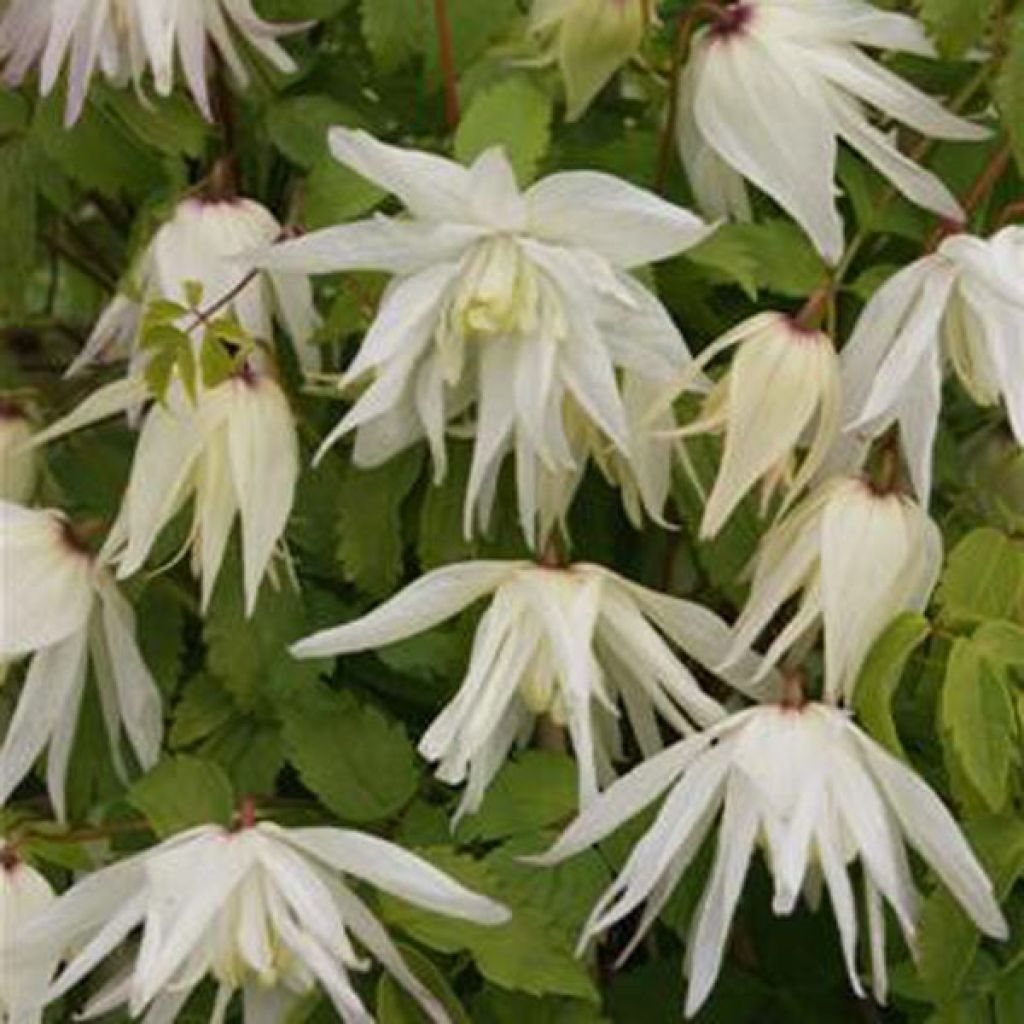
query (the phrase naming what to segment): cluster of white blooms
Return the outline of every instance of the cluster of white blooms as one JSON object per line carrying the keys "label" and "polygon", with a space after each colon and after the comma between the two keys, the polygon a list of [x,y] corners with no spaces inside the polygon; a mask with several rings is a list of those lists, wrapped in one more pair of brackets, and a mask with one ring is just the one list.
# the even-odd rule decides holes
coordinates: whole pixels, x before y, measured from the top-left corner
{"label": "cluster of white blooms", "polygon": [[[0,806],[46,750],[46,783],[56,817],[66,817],[65,779],[87,680],[94,679],[118,772],[153,767],[163,742],[163,700],[137,645],[134,611],[116,582],[141,572],[172,520],[191,508],[185,543],[206,611],[237,521],[247,613],[287,558],[284,540],[303,461],[295,418],[273,351],[276,327],[287,333],[305,370],[314,368],[312,275],[375,271],[391,277],[373,321],[335,388],[353,403],[321,445],[321,455],[352,433],[351,462],[373,468],[421,441],[430,448],[436,484],[447,476],[450,436],[473,438],[462,525],[467,536],[488,526],[506,460],[513,461],[520,528],[541,561],[474,561],[435,569],[365,615],[297,643],[298,659],[373,650],[426,631],[486,599],[460,689],[423,735],[419,749],[445,783],[465,786],[456,817],[476,812],[501,765],[543,725],[564,728],[578,765],[579,817],[540,863],[556,863],[600,841],[658,798],[665,803],[586,925],[584,942],[645,906],[637,938],[653,923],[710,834],[718,834],[714,864],[688,938],[686,1013],[696,1013],[713,988],[751,857],[763,845],[779,916],[825,883],[853,988],[862,994],[857,903],[848,869],[860,861],[874,995],[886,998],[885,902],[913,951],[920,909],[905,846],[915,848],[985,934],[1006,935],[992,887],[946,808],[919,778],[860,731],[849,712],[866,655],[895,615],[926,608],[942,564],[942,536],[926,510],[945,367],[981,405],[1004,401],[1017,439],[1024,444],[1024,228],[1007,228],[988,240],[955,233],[877,290],[844,350],[801,317],[763,312],[693,356],[667,309],[635,271],[689,250],[715,229],[696,214],[604,172],[565,170],[521,189],[505,151],[489,148],[469,166],[336,127],[328,138],[336,160],[394,196],[405,210],[286,239],[277,218],[254,201],[217,196],[185,198],[154,237],[71,369],[127,360],[128,371],[43,431],[18,401],[0,401],[0,661],[31,657],[0,753]],[[112,969],[84,1012],[172,1022],[204,978],[216,982],[215,1022],[240,991],[249,1024],[277,1024],[317,985],[348,1024],[372,1022],[349,976],[375,958],[438,1024],[449,1018],[345,879],[352,876],[434,911],[497,927],[508,913],[400,848],[370,836],[328,827],[287,829],[244,817],[235,830],[205,825],[93,872],[58,897],[11,843],[0,851],[0,1021],[28,1024],[112,956]],[[834,178],[842,139],[913,201],[959,224],[964,214],[941,180],[912,161],[867,117],[866,104],[931,137],[971,140],[987,134],[912,87],[860,48],[933,54],[918,22],[856,0],[743,0],[710,8],[680,80],[678,142],[698,203],[708,216],[751,216],[748,180],[793,216],[830,264],[844,252]],[[80,116],[92,74],[169,94],[177,62],[198,105],[210,117],[211,51],[244,83],[238,36],[283,70],[293,63],[275,39],[302,26],[266,24],[244,0],[13,0],[0,21],[0,63],[13,83],[38,65],[40,91],[47,94],[68,62],[69,122]],[[753,564],[749,596],[734,625],[698,604],[646,588],[596,564],[558,564],[568,510],[591,463],[619,490],[631,519],[665,521],[673,473],[695,436],[721,435],[723,452],[698,533],[714,538],[759,484],[769,525]],[[100,544],[56,510],[33,508],[39,447],[105,418],[127,414],[139,434],[121,510]],[[642,42],[653,16],[644,0],[538,0],[529,24],[566,81],[569,115],[576,118]],[[224,316],[250,344],[219,380],[191,379],[177,366],[157,394],[145,332],[155,309],[201,363],[207,327]],[[898,426],[917,500],[899,490],[897,472],[867,473],[873,443]],[[820,700],[808,700],[793,679],[821,633],[824,663]],[[697,392],[700,411],[679,423],[680,397]],[[647,760],[618,777],[631,743]],[[726,702],[705,692],[710,679],[736,692]],[[732,362],[715,382],[705,372],[728,352]],[[137,765],[124,765],[123,737]]]}

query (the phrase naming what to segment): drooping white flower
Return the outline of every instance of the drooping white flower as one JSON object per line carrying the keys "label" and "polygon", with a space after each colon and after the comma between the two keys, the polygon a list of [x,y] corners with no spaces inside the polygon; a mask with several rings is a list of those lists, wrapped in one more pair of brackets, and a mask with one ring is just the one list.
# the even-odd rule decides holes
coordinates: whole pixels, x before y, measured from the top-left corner
{"label": "drooping white flower", "polygon": [[462,887],[433,866],[392,843],[353,831],[322,827],[285,829],[268,822],[233,831],[205,825],[174,837],[152,849],[89,875],[64,895],[21,936],[25,953],[57,947],[72,954],[50,991],[49,1000],[65,994],[141,928],[141,942],[126,964],[87,1006],[86,1015],[101,1015],[125,1005],[134,1019],[147,1012],[146,1021],[173,1021],[203,978],[210,975],[219,986],[213,1021],[222,1021],[235,992],[243,990],[246,1024],[283,1024],[297,999],[320,986],[345,1024],[371,1024],[372,1019],[351,983],[350,972],[368,970],[371,961],[357,953],[353,938],[407,990],[436,1024],[450,1022],[444,1008],[413,974],[381,924],[347,882],[351,875],[423,908],[479,924],[501,925],[509,916],[501,906]]}
{"label": "drooping white flower", "polygon": [[587,807],[540,863],[557,863],[602,840],[668,791],[658,816],[594,911],[585,928],[583,942],[621,921],[646,902],[636,939],[653,923],[713,829],[718,831],[716,859],[689,932],[685,967],[689,980],[685,1011],[695,1015],[712,990],[720,968],[732,919],[755,846],[761,844],[774,881],[774,912],[779,915],[791,914],[801,893],[825,881],[853,989],[864,995],[857,964],[858,912],[849,869],[858,860],[864,887],[873,992],[883,1002],[887,991],[884,902],[890,905],[912,952],[916,947],[919,898],[906,856],[906,844],[916,850],[984,933],[1004,939],[1008,931],[989,881],[945,806],[917,775],[862,732],[845,713],[818,703],[795,708],[765,704],[737,714],[704,733],[687,739],[636,768]]}
{"label": "drooping white flower", "polygon": [[1024,228],[1012,226],[985,240],[960,233],[944,239],[936,251],[898,272],[877,291],[865,309],[842,356],[846,427],[851,442],[860,448],[898,423],[915,490],[923,503],[929,501],[932,476],[932,451],[939,421],[944,370],[949,366],[976,403],[991,406],[1003,400],[1017,441],[1024,445],[1024,362],[1020,340],[1024,333]]}
{"label": "drooping white flower", "polygon": [[115,85],[123,86],[131,82],[141,91],[147,69],[151,69],[157,94],[169,96],[174,88],[175,64],[178,59],[188,86],[205,117],[213,119],[207,78],[212,67],[211,50],[227,65],[239,85],[246,86],[250,78],[237,43],[243,41],[281,71],[294,72],[296,65],[276,39],[304,29],[309,23],[267,23],[256,14],[250,0],[11,0],[0,23],[0,63],[6,83],[18,86],[32,68],[39,66],[40,93],[50,95],[64,65],[68,64],[68,101],[65,119],[69,125],[81,116],[90,82],[97,71]]}
{"label": "drooping white flower", "polygon": [[652,17],[650,0],[534,0],[530,15],[529,29],[545,46],[547,60],[558,65],[566,88],[568,121],[578,119],[609,80],[640,48]]}
{"label": "drooping white flower", "polygon": [[942,536],[937,526],[913,499],[895,492],[883,493],[861,478],[835,478],[813,492],[771,530],[763,540],[756,559],[750,595],[735,628],[733,657],[742,656],[788,601],[800,594],[799,606],[783,630],[775,636],[762,664],[770,666],[820,624],[824,626],[826,699],[850,703],[860,667],[874,642],[891,620],[904,611],[923,611],[939,576],[942,559]]}
{"label": "drooping white flower", "polygon": [[702,206],[712,216],[731,213],[743,216],[749,211],[740,176],[767,193],[800,224],[829,263],[837,262],[843,250],[843,224],[836,206],[835,172],[839,139],[858,152],[911,201],[959,223],[964,215],[956,199],[939,179],[902,154],[891,139],[867,119],[865,105],[930,137],[970,141],[985,137],[985,130],[944,110],[940,104],[867,56],[860,46],[935,56],[935,51],[918,22],[905,15],[880,10],[862,0],[739,0],[721,10],[715,23],[697,33],[682,84],[678,136],[683,160]]}
{"label": "drooping white flower", "polygon": [[31,420],[20,403],[0,398],[0,500],[21,504],[29,501],[35,488],[38,469],[38,454],[30,445],[34,430]]}
{"label": "drooping white flower", "polygon": [[57,956],[41,954],[21,961],[16,954],[22,935],[35,918],[51,905],[55,897],[51,886],[43,875],[23,860],[13,846],[6,844],[0,835],[0,966],[0,1024],[37,1024],[41,1021],[43,997],[57,967]]}
{"label": "drooping white flower", "polygon": [[[706,506],[700,534],[711,538],[718,533],[744,496],[761,480],[764,485],[766,503],[775,489],[781,485],[789,492],[783,506],[784,510],[819,471],[837,435],[841,411],[839,358],[826,334],[802,328],[786,315],[767,313],[756,315],[719,339],[700,354],[699,365],[703,366],[730,348],[739,348],[728,371],[709,394],[699,418],[679,432],[682,437],[724,432],[725,440],[721,466]],[[807,452],[797,470],[794,465],[796,448],[804,443],[808,434]]]}
{"label": "drooping white flower", "polygon": [[[300,458],[296,425],[288,400],[273,377],[248,365],[213,388],[200,388],[194,401],[179,381],[173,382],[163,402],[153,404],[145,414],[128,483],[119,514],[104,544],[103,557],[117,565],[119,579],[141,570],[163,529],[192,500],[192,526],[187,540],[194,574],[201,580],[201,607],[208,607],[236,518],[240,523],[245,599],[248,614],[254,609],[261,585],[281,541],[294,501]],[[146,399],[145,384],[134,376],[99,389],[69,415],[36,436],[44,444],[84,426],[138,405]]]}
{"label": "drooping white flower", "polygon": [[[296,657],[323,657],[376,648],[428,630],[488,595],[493,595],[474,638],[470,663],[458,694],[432,724],[419,746],[424,758],[439,762],[438,776],[450,785],[469,781],[457,814],[472,813],[512,748],[530,737],[540,714],[567,728],[578,763],[580,800],[586,804],[613,774],[612,764],[621,755],[623,713],[641,749],[649,756],[661,748],[658,718],[683,734],[718,721],[725,712],[703,691],[672,645],[707,667],[722,661],[731,644],[728,628],[717,616],[698,605],[644,588],[596,565],[578,564],[561,570],[526,562],[480,561],[456,564],[432,571],[364,617],[310,637],[292,648]],[[753,675],[757,659],[742,659],[723,677],[738,685]]]}
{"label": "drooping white flower", "polygon": [[[268,209],[253,200],[188,198],[177,205],[171,218],[158,229],[132,275],[128,294],[118,294],[103,313],[86,344],[68,371],[72,375],[92,363],[106,363],[138,355],[139,332],[146,307],[153,301],[164,300],[188,307],[190,285],[198,284],[202,292],[201,310],[216,309],[214,318],[231,315],[250,336],[265,343],[272,343],[274,320],[281,324],[291,339],[301,360],[307,365],[314,356],[309,343],[318,323],[309,278],[294,274],[256,271],[251,261],[252,254],[282,237],[282,226]],[[183,331],[197,327],[193,313],[186,315],[178,325]],[[201,332],[196,331],[196,344],[201,340]]]}
{"label": "drooping white flower", "polygon": [[5,802],[47,746],[47,788],[58,817],[65,813],[65,779],[90,661],[100,696],[115,766],[124,774],[119,742],[123,730],[141,767],[150,768],[157,760],[162,734],[161,697],[136,645],[134,612],[115,584],[102,560],[93,557],[82,545],[68,520],[53,510],[33,510],[0,501],[0,660],[32,655],[21,694],[0,753],[0,806]]}
{"label": "drooping white flower", "polygon": [[[465,504],[465,528],[487,520],[501,464],[513,452],[521,478],[534,473],[538,462],[555,473],[576,467],[566,424],[569,404],[586,416],[609,444],[628,457],[632,438],[616,372],[624,369],[656,382],[670,382],[691,361],[685,343],[659,301],[626,270],[676,254],[697,242],[708,230],[694,215],[609,175],[591,172],[559,172],[520,192],[504,152],[490,149],[469,169],[432,155],[383,145],[365,133],[336,128],[330,134],[333,153],[341,162],[399,196],[412,218],[376,219],[331,228],[273,248],[263,261],[266,266],[307,274],[371,268],[395,275],[369,334],[338,386],[370,381],[367,389],[326,440],[325,449],[350,431],[357,431],[354,455],[357,465],[376,466],[424,436],[430,444],[438,480],[446,474],[446,428],[470,417],[476,440]],[[540,546],[529,493],[520,488],[520,517],[526,534]]]}

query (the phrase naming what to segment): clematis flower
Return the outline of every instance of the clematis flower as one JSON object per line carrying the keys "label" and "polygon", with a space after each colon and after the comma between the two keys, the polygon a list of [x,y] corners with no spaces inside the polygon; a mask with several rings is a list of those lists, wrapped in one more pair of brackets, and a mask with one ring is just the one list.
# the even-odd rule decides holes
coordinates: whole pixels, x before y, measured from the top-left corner
{"label": "clematis flower", "polygon": [[[469,169],[432,155],[386,146],[364,133],[336,127],[329,136],[335,157],[354,170],[395,193],[407,207],[411,219],[378,218],[328,229],[276,246],[260,262],[273,269],[304,273],[373,269],[395,274],[373,326],[338,387],[368,382],[366,390],[325,441],[324,450],[355,430],[354,460],[361,466],[376,466],[423,437],[429,441],[438,481],[446,473],[446,428],[471,416],[476,440],[464,508],[467,534],[478,518],[485,526],[504,456],[514,451],[519,476],[534,473],[538,463],[555,474],[576,468],[566,420],[578,411],[612,448],[629,458],[632,440],[616,371],[625,369],[654,382],[671,382],[691,360],[686,345],[659,301],[626,270],[679,253],[701,239],[708,229],[694,215],[611,176],[589,171],[554,174],[521,193],[503,150],[489,150]],[[525,534],[540,548],[534,512],[520,492],[519,512]]]}
{"label": "clematis flower", "polygon": [[882,493],[860,478],[835,478],[813,492],[766,535],[756,558],[750,595],[736,625],[732,657],[741,657],[790,599],[800,594],[799,608],[769,647],[762,666],[772,666],[820,624],[824,626],[826,699],[851,701],[859,669],[874,642],[892,619],[903,612],[924,610],[938,578],[942,560],[942,538],[938,527],[912,499],[896,492]]}
{"label": "clematis flower", "polygon": [[546,47],[545,61],[558,64],[567,92],[567,120],[577,120],[616,72],[639,50],[651,21],[650,0],[535,0],[530,13],[529,30]]}
{"label": "clematis flower", "polygon": [[22,405],[16,402],[0,398],[0,500],[18,504],[26,502],[30,499],[35,488],[38,469],[38,456],[30,444],[34,432],[32,423]]}
{"label": "clematis flower", "polygon": [[741,176],[768,194],[802,226],[827,261],[837,263],[843,249],[843,224],[836,206],[834,179],[839,139],[858,152],[911,201],[958,223],[964,215],[954,196],[936,176],[915,164],[865,115],[867,105],[931,138],[975,141],[988,135],[983,128],[945,111],[940,104],[864,54],[860,46],[931,56],[936,54],[919,23],[909,16],[882,11],[862,0],[740,0],[721,9],[715,22],[695,35],[691,59],[682,80],[678,138],[684,164],[694,171],[692,183],[703,208],[711,215],[748,213]]}
{"label": "clematis flower", "polygon": [[368,882],[413,904],[456,918],[486,925],[503,924],[509,916],[503,907],[462,887],[430,864],[386,841],[352,831],[322,827],[286,830],[269,822],[230,832],[219,826],[203,826],[176,836],[147,851],[85,877],[24,932],[21,945],[29,952],[57,947],[73,954],[48,993],[51,1000],[66,994],[141,927],[140,946],[86,1008],[85,1016],[98,1016],[126,1005],[133,1019],[147,1012],[146,1021],[173,1021],[199,983],[209,974],[219,987],[212,1021],[223,1021],[235,991],[243,990],[246,1023],[283,1022],[298,999],[320,986],[345,1024],[366,1024],[371,1018],[351,983],[350,972],[367,970],[371,962],[357,953],[353,938],[395,978],[436,1024],[449,1024],[444,1008],[413,974],[380,923],[347,883],[349,877]]}
{"label": "clematis flower", "polygon": [[6,1024],[38,1024],[42,1019],[42,1000],[57,965],[57,957],[42,955],[20,962],[16,953],[22,935],[33,919],[51,905],[54,899],[52,887],[42,874],[23,861],[14,847],[6,844],[0,836],[0,965],[0,1020]]}
{"label": "clematis flower", "polygon": [[0,752],[0,806],[4,803],[48,745],[47,788],[58,817],[65,817],[65,780],[89,663],[98,687],[116,769],[126,775],[120,752],[120,736],[123,730],[142,768],[152,767],[158,756],[162,733],[162,709],[159,691],[143,660],[135,641],[135,618],[131,607],[120,593],[103,561],[92,556],[83,546],[69,521],[57,511],[28,509],[0,501],[0,659],[31,658],[18,704]]}
{"label": "clematis flower", "polygon": [[132,82],[140,92],[147,69],[151,69],[157,94],[167,97],[173,91],[176,53],[190,91],[207,119],[214,120],[208,86],[211,46],[229,69],[239,85],[245,87],[250,79],[236,41],[242,40],[282,72],[293,72],[297,66],[276,39],[307,28],[309,23],[270,24],[256,15],[250,0],[11,0],[0,23],[0,61],[7,84],[18,86],[33,67],[39,66],[41,94],[51,94],[64,64],[68,64],[68,101],[65,120],[70,125],[80,118],[91,80],[97,71],[118,87]]}
{"label": "clematis flower", "polygon": [[710,994],[721,966],[733,916],[755,846],[761,844],[774,881],[773,911],[780,916],[792,914],[801,892],[812,892],[824,880],[837,924],[851,986],[860,997],[864,993],[857,966],[858,917],[849,868],[859,860],[866,904],[873,992],[883,1002],[887,992],[883,900],[890,905],[912,952],[916,950],[919,900],[905,852],[908,843],[935,872],[982,932],[1003,939],[1008,931],[988,879],[945,806],[917,775],[862,732],[844,712],[813,702],[799,707],[764,705],[733,715],[707,732],[682,741],[634,770],[587,807],[547,854],[530,860],[542,864],[556,864],[595,844],[667,792],[659,814],[587,921],[580,945],[625,919],[646,902],[636,936],[623,960],[656,919],[716,824],[718,834],[714,866],[690,928],[685,966],[689,981],[684,1012],[694,1016]]}
{"label": "clematis flower", "polygon": [[[723,622],[701,606],[649,590],[596,565],[579,564],[560,570],[527,562],[481,561],[452,565],[428,573],[366,616],[305,639],[291,649],[297,658],[316,658],[376,648],[428,630],[490,594],[492,599],[476,630],[469,667],[457,696],[429,727],[419,747],[424,758],[439,762],[438,777],[451,785],[469,781],[456,817],[473,812],[513,746],[530,738],[538,716],[545,715],[568,730],[578,764],[580,800],[586,804],[613,774],[612,763],[621,753],[620,715],[623,711],[643,752],[649,756],[661,748],[658,717],[682,734],[718,721],[724,713],[718,703],[702,691],[690,670],[677,658],[673,645],[707,667],[722,661],[729,647],[729,631]],[[754,673],[756,658],[738,658],[735,670],[724,673],[727,680],[739,686]]]}
{"label": "clematis flower", "polygon": [[933,446],[938,426],[944,370],[949,366],[972,398],[985,407],[1003,401],[1016,439],[1024,445],[1024,362],[1021,358],[1020,338],[1024,330],[1024,228],[1014,225],[985,240],[960,233],[944,239],[936,251],[895,274],[873,295],[842,355],[847,439],[859,449],[898,423],[914,487],[921,501],[927,504],[931,492]]}
{"label": "clematis flower", "polygon": [[[74,374],[91,364],[139,357],[139,333],[147,305],[160,299],[188,307],[190,285],[199,284],[202,294],[201,310],[216,307],[217,317],[231,315],[251,337],[268,343],[274,338],[273,323],[279,321],[291,339],[301,360],[308,365],[315,354],[308,343],[319,323],[308,278],[290,274],[256,272],[247,256],[280,238],[283,227],[267,209],[253,200],[189,198],[178,204],[171,218],[158,229],[131,277],[127,294],[117,294],[102,315],[83,349],[67,372]],[[195,314],[188,314],[178,326],[186,330],[195,325]]]}
{"label": "clematis flower", "polygon": [[[209,604],[236,518],[240,520],[246,613],[253,612],[261,585],[283,536],[294,500],[299,473],[299,445],[294,417],[285,394],[270,375],[248,365],[215,387],[199,390],[194,402],[179,381],[174,381],[163,403],[151,405],[143,421],[128,484],[117,519],[102,549],[105,559],[117,564],[119,578],[127,578],[142,569],[163,529],[193,500],[192,526],[185,546],[191,550],[192,571],[200,579],[202,609]],[[138,405],[146,399],[145,384],[135,377],[101,388],[67,416],[36,436],[38,443],[47,443],[79,428]]]}
{"label": "clematis flower", "polygon": [[[839,359],[829,338],[821,332],[803,329],[787,316],[767,312],[749,319],[703,351],[698,362],[701,367],[732,347],[739,348],[730,368],[708,396],[699,419],[678,432],[681,437],[725,433],[725,441],[721,467],[706,506],[700,533],[706,538],[716,536],[741,500],[761,480],[766,504],[775,488],[783,485],[789,493],[782,506],[784,511],[821,469],[838,432],[841,412]],[[795,452],[810,432],[808,450],[797,470],[794,466]]]}

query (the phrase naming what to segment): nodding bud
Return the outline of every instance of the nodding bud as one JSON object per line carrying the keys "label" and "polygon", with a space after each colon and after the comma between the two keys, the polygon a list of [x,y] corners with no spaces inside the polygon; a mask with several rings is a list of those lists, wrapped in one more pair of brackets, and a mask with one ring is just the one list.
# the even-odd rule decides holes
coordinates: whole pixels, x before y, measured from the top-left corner
{"label": "nodding bud", "polygon": [[0,499],[24,505],[30,500],[34,491],[38,473],[38,452],[31,445],[34,430],[31,420],[23,406],[19,403],[0,398]]}
{"label": "nodding bud", "polygon": [[[787,316],[772,313],[755,316],[713,344],[698,361],[704,365],[729,348],[737,348],[732,365],[709,394],[700,417],[682,431],[680,435],[724,434],[724,450],[720,469],[706,506],[701,532],[703,537],[715,537],[745,495],[759,482],[763,483],[765,504],[780,486],[788,491],[781,507],[784,512],[820,469],[838,433],[840,417],[840,373],[838,357],[827,334],[803,328]],[[800,447],[807,448],[801,461],[796,454]]]}
{"label": "nodding bud", "polygon": [[567,118],[571,121],[581,117],[599,92],[622,66],[639,50],[652,19],[650,0],[564,0],[553,3],[548,0],[539,0],[534,5],[531,26],[534,34],[547,39],[550,59],[557,63],[564,79],[567,97]]}

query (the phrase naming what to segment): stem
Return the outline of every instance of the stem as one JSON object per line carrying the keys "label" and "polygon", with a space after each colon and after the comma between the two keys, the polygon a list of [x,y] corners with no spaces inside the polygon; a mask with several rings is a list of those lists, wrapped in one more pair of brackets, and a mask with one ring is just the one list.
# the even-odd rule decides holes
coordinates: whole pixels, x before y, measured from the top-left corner
{"label": "stem", "polygon": [[214,117],[222,132],[223,152],[220,158],[215,162],[208,181],[207,190],[211,198],[223,200],[235,198],[239,191],[239,182],[237,152],[237,122],[233,97],[228,84],[224,62],[218,51],[215,58],[212,102]]}
{"label": "stem", "polygon": [[87,256],[79,253],[52,231],[45,240],[53,252],[103,288],[107,292],[115,294],[117,290],[116,281],[98,264]]}
{"label": "stem", "polygon": [[1024,217],[1024,200],[1012,202],[1003,208],[998,217],[996,223],[996,230],[1005,227],[1012,221],[1018,218]]}
{"label": "stem", "polygon": [[446,0],[434,0],[434,15],[438,36],[439,58],[444,87],[446,123],[450,131],[454,131],[458,126],[460,119],[460,108],[451,24]]}
{"label": "stem", "polygon": [[827,308],[834,294],[834,280],[829,280],[818,288],[809,298],[793,319],[794,324],[803,331],[814,331],[820,328],[823,313]]}
{"label": "stem", "polygon": [[784,671],[782,685],[781,703],[783,707],[793,710],[800,710],[806,704],[805,687],[805,677],[803,671],[797,668],[791,668]]}
{"label": "stem", "polygon": [[238,812],[238,825],[240,829],[247,829],[255,827],[257,823],[257,818],[256,799],[252,796],[245,796],[241,801]]}
{"label": "stem", "polygon": [[902,464],[898,428],[894,426],[885,436],[881,444],[881,452],[877,470],[871,481],[872,488],[879,494],[890,494],[901,489],[902,483]]}
{"label": "stem", "polygon": [[114,822],[92,828],[80,829],[53,835],[29,829],[19,835],[18,841],[24,843],[34,840],[55,844],[74,844],[98,841],[120,835],[152,830],[146,819],[137,819],[128,821]]}
{"label": "stem", "polygon": [[977,179],[963,202],[964,217],[962,223],[943,222],[930,237],[925,249],[931,253],[948,236],[964,229],[972,216],[996,186],[1007,169],[1012,158],[1012,148],[1007,142],[994,154]]}
{"label": "stem", "polygon": [[566,753],[568,749],[568,738],[566,728],[557,724],[548,714],[539,717],[536,724],[534,741],[537,748],[557,753]]}
{"label": "stem", "polygon": [[196,310],[193,322],[185,328],[185,333],[190,334],[201,325],[208,324],[213,316],[228,305],[246,289],[252,281],[256,279],[261,272],[257,267],[250,271],[232,288],[211,305],[202,310]]}
{"label": "stem", "polygon": [[688,52],[694,31],[702,11],[702,6],[698,4],[679,17],[673,48],[669,82],[668,110],[659,145],[658,163],[655,181],[655,190],[663,194],[666,189],[670,168],[674,136],[679,113],[679,85],[685,58]]}

